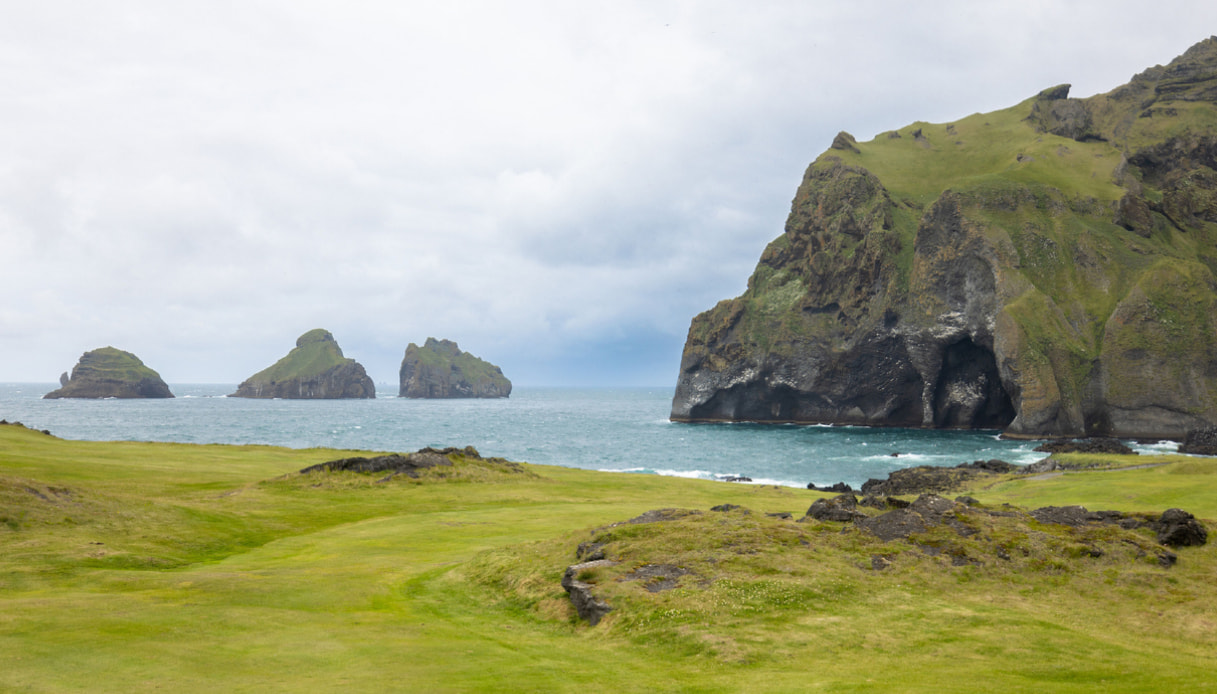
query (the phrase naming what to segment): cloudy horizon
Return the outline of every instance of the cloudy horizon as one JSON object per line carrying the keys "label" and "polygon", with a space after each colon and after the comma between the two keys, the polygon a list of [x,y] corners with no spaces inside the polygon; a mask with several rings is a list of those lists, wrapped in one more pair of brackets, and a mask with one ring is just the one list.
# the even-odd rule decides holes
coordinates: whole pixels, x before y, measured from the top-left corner
{"label": "cloudy horizon", "polygon": [[11,8],[0,31],[0,90],[5,126],[0,133],[0,382],[53,382],[87,350],[109,345],[135,353],[169,383],[236,383],[281,358],[308,329],[326,328],[377,383],[394,383],[406,344],[443,337],[500,366],[517,386],[673,385],[691,317],[741,292],[765,245],[780,234],[803,169],[844,129],[862,140],[916,121],[944,122],[1013,105],[1049,86],[1071,82],[1073,97],[1105,92],[1215,33],[1217,8],[1208,3],[943,2],[932,8],[904,3],[552,2],[387,2],[98,3],[52,1]]}

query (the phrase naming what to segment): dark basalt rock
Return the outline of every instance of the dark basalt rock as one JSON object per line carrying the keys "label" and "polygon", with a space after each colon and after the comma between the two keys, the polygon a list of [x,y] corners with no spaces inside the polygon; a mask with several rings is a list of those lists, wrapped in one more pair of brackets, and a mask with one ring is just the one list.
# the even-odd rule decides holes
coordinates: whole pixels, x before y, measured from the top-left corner
{"label": "dark basalt rock", "polygon": [[1207,530],[1192,514],[1176,508],[1166,510],[1156,523],[1157,538],[1160,543],[1171,547],[1190,546],[1201,546],[1207,543]]}
{"label": "dark basalt rock", "polygon": [[75,398],[101,399],[106,398],[134,399],[145,398],[174,398],[173,394],[157,372],[146,366],[134,354],[111,347],[104,347],[84,353],[68,378],[67,373],[60,376],[61,388],[44,395],[44,399]]}
{"label": "dark basalt rock", "polygon": [[372,457],[354,457],[335,460],[310,466],[300,470],[301,475],[316,472],[347,472],[370,473],[391,472],[416,477],[419,470],[440,466],[451,466],[450,454],[477,460],[482,459],[475,448],[471,447],[460,449],[452,447],[441,449],[428,447],[407,455],[395,454]]}
{"label": "dark basalt rock", "polygon": [[841,494],[849,493],[851,494],[855,491],[851,486],[843,482],[839,482],[829,486],[817,486],[813,483],[807,484],[807,489],[817,491]]}
{"label": "dark basalt rock", "polygon": [[806,513],[807,517],[822,521],[849,522],[866,518],[865,514],[857,511],[857,500],[853,494],[842,494],[830,499],[821,498],[813,502]]}
{"label": "dark basalt rock", "polygon": [[958,489],[968,482],[983,477],[999,474],[1006,474],[1019,470],[1018,466],[999,460],[966,462],[955,467],[920,466],[902,469],[891,472],[886,480],[872,478],[862,485],[861,491],[866,496],[891,496],[920,494],[932,492],[944,493]]}
{"label": "dark basalt rock", "polygon": [[592,591],[594,584],[578,580],[581,574],[598,568],[615,566],[617,562],[602,559],[573,565],[568,567],[564,573],[561,584],[568,594],[580,618],[585,620],[594,627],[612,608],[608,603],[594,595]]}
{"label": "dark basalt rock", "polygon": [[[941,174],[932,200],[898,174],[919,157],[948,157],[964,129],[925,125],[907,129],[912,138],[885,137],[861,144],[844,133],[804,172],[782,234],[765,248],[743,296],[724,301],[691,321],[670,413],[673,421],[745,421],[999,430],[1019,438],[1096,436],[1181,439],[1187,431],[1217,422],[1217,277],[1213,270],[1217,245],[1217,37],[1198,44],[1164,68],[1152,68],[1107,95],[1071,100],[1067,84],[1046,90],[1026,104],[1025,130],[1014,134],[1036,152],[981,171],[963,162]],[[1036,177],[1038,172],[1084,156],[1122,162],[1106,175],[1121,189],[1102,201],[1094,198],[1094,178]],[[966,143],[971,151],[984,151],[987,135],[975,130]]]}
{"label": "dark basalt rock", "polygon": [[1062,453],[1112,454],[1117,455],[1138,455],[1135,451],[1117,439],[1100,437],[1077,440],[1059,440],[1047,442],[1038,446],[1033,450],[1037,452]]}
{"label": "dark basalt rock", "polygon": [[1178,448],[1178,452],[1188,454],[1206,456],[1217,456],[1217,427],[1207,427],[1196,429],[1188,432],[1183,442]]}

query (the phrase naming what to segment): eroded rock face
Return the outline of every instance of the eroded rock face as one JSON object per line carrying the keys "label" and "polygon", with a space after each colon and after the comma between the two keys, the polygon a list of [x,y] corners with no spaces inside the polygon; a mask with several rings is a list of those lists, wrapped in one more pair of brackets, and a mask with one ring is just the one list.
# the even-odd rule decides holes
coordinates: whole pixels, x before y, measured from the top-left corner
{"label": "eroded rock face", "polygon": [[84,353],[69,377],[66,373],[60,376],[61,388],[44,395],[44,399],[71,398],[88,398],[92,399],[111,398],[174,398],[173,394],[157,372],[146,366],[134,354],[111,347],[104,347]]}
{"label": "eroded rock face", "polygon": [[454,341],[428,338],[422,347],[410,342],[401,364],[399,396],[409,398],[509,398],[512,386],[499,367],[460,350]]}
{"label": "eroded rock face", "polygon": [[332,334],[324,329],[316,329],[301,335],[296,342],[296,347],[276,363],[245,380],[230,397],[301,399],[375,399],[375,386],[362,365],[352,359],[345,357]]}
{"label": "eroded rock face", "polygon": [[604,568],[616,566],[617,562],[602,559],[576,564],[568,567],[564,573],[561,584],[568,594],[579,617],[587,621],[592,626],[596,625],[612,608],[608,603],[593,593],[594,583],[579,579],[580,577],[599,568]]}
{"label": "eroded rock face", "polygon": [[[1205,40],[1168,66],[1148,71],[1110,94],[1071,100],[1065,84],[1006,111],[979,115],[945,126],[924,125],[862,144],[840,135],[832,148],[810,165],[797,192],[783,234],[766,248],[744,294],[693,318],[686,343],[671,412],[674,421],[753,421],[998,429],[1017,437],[1109,436],[1179,438],[1217,417],[1217,163],[1217,40]],[[956,153],[1008,145],[1013,137],[1028,149],[987,169]]]}

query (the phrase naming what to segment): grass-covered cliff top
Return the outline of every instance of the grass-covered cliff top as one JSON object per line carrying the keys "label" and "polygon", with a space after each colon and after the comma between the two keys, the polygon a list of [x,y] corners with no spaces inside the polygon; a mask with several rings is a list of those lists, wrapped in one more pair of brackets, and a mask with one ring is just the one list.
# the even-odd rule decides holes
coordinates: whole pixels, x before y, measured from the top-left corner
{"label": "grass-covered cliff top", "polygon": [[160,379],[159,373],[146,366],[136,355],[113,347],[107,346],[84,353],[72,373],[72,378],[94,378],[135,383],[147,378]]}
{"label": "grass-covered cliff top", "polygon": [[330,332],[322,329],[314,329],[300,336],[295,347],[284,357],[271,366],[251,376],[247,381],[254,382],[282,382],[293,379],[302,379],[316,376],[332,368],[354,360],[344,357],[341,349]]}
{"label": "grass-covered cliff top", "polygon": [[[261,447],[64,441],[21,427],[0,425],[0,688],[6,691],[397,691],[751,691],[1204,691],[1216,667],[1217,543],[1175,550],[1179,561],[1169,569],[1138,558],[1134,547],[1096,528],[1093,544],[1062,542],[1056,526],[1031,524],[1015,558],[985,557],[984,565],[953,565],[950,555],[879,542],[829,522],[794,522],[821,493],[805,490],[523,465],[524,473],[459,458],[422,476],[298,473],[305,467],[359,452]],[[1213,523],[1217,516],[1217,461],[1202,458],[1140,457],[1158,467],[1080,472],[1045,478],[1005,477],[966,492],[988,507],[1083,504],[1092,509],[1156,512],[1178,505]],[[594,628],[575,618],[560,581],[579,544],[606,532],[629,562],[685,562],[699,573],[681,576],[672,590],[649,593],[646,579],[613,583],[614,612]],[[670,524],[608,526],[665,506],[697,510],[699,514]],[[1067,551],[1036,562],[1036,550],[1056,543]],[[728,512],[709,511],[721,503],[741,506]]]}
{"label": "grass-covered cliff top", "polygon": [[404,357],[404,361],[415,361],[420,365],[438,369],[448,369],[454,367],[460,370],[465,379],[472,383],[483,381],[506,380],[499,367],[468,352],[461,351],[457,343],[450,340],[438,340],[429,336],[422,347],[414,343],[409,343]]}

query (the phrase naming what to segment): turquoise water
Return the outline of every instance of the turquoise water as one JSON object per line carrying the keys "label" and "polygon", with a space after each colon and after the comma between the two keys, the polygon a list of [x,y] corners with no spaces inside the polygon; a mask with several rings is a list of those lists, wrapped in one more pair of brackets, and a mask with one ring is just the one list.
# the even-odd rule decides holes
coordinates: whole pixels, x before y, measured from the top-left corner
{"label": "turquoise water", "polygon": [[378,393],[376,400],[256,400],[225,397],[236,385],[171,385],[175,400],[41,400],[54,384],[0,384],[0,416],[68,439],[162,441],[194,443],[267,444],[297,448],[320,447],[382,451],[412,451],[425,446],[474,446],[484,455],[548,465],[713,479],[731,476],[750,477],[756,483],[796,486],[845,482],[856,487],[871,477],[884,477],[894,469],[923,464],[948,465],[993,458],[1026,464],[1044,456],[1031,450],[1036,443],[999,440],[995,432],[951,432],[849,427],[737,424],[680,424],[668,422],[672,393],[668,388],[592,389],[516,389],[508,400],[399,400],[393,391]]}

